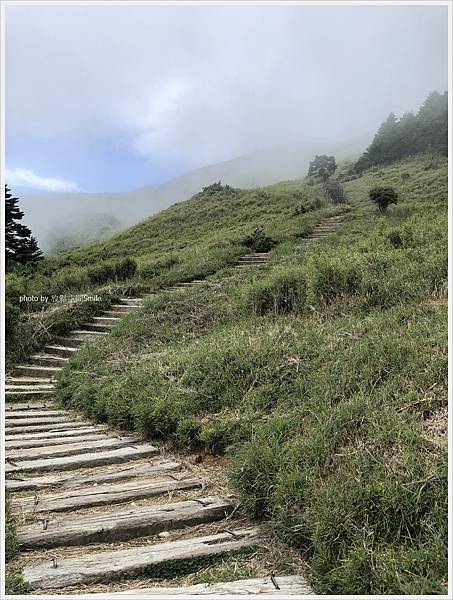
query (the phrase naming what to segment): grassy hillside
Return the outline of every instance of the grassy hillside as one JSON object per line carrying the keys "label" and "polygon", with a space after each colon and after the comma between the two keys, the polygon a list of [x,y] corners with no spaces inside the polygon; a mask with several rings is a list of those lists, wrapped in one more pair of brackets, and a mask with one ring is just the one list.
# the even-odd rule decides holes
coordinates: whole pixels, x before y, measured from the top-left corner
{"label": "grassy hillside", "polygon": [[[107,240],[43,260],[36,269],[20,268],[8,275],[6,285],[7,319],[6,323],[8,360],[13,363],[23,359],[28,351],[40,346],[48,335],[64,333],[100,311],[120,294],[137,292],[210,275],[235,262],[236,258],[247,251],[243,241],[256,227],[261,227],[278,243],[302,236],[325,216],[333,212],[332,206],[327,206],[319,188],[300,181],[280,184],[257,190],[237,190],[227,186],[197,194],[189,201],[175,205],[128,230]],[[103,303],[67,303],[68,298],[81,293],[100,293]],[[130,266],[125,268],[125,261],[131,261],[135,271],[132,277]],[[48,296],[49,302],[36,301],[41,295]],[[31,297],[35,299],[18,303],[21,296]],[[299,210],[303,205],[306,212],[302,214]]]}
{"label": "grassy hillside", "polygon": [[[123,319],[110,336],[84,347],[64,370],[57,387],[60,401],[95,418],[158,437],[179,448],[197,448],[228,455],[230,476],[240,496],[242,509],[252,516],[268,516],[276,534],[310,559],[312,583],[319,594],[413,594],[446,593],[447,485],[446,481],[447,265],[447,160],[436,156],[423,156],[369,171],[344,185],[352,207],[339,234],[306,247],[300,237],[333,208],[323,208],[319,187],[298,181],[255,191],[226,190],[201,194],[108,241],[46,263],[49,278],[77,276],[79,290],[89,287],[89,269],[127,255],[137,260],[138,272],[126,285],[133,290],[208,275],[208,282],[194,289],[159,293],[141,309]],[[258,225],[279,242],[266,277],[258,279],[253,269],[236,270],[227,266],[244,251],[243,238]],[[400,192],[400,202],[383,215],[368,203],[368,190],[375,185],[392,185]],[[315,209],[300,215],[297,206]]]}

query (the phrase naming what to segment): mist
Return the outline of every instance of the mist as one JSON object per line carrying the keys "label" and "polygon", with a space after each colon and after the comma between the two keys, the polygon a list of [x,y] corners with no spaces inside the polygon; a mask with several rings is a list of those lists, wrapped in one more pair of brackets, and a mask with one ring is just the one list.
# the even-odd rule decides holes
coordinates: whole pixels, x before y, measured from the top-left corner
{"label": "mist", "polygon": [[389,111],[399,115],[418,108],[431,90],[447,90],[447,7],[434,5],[318,6],[299,5],[207,6],[105,5],[51,6],[15,5],[6,7],[6,153],[7,183],[21,200],[25,218],[45,250],[53,240],[94,215],[107,214],[118,220],[120,229],[132,224],[220,179],[231,185],[249,187],[304,176],[311,157],[318,152],[334,152],[340,157],[362,152]]}

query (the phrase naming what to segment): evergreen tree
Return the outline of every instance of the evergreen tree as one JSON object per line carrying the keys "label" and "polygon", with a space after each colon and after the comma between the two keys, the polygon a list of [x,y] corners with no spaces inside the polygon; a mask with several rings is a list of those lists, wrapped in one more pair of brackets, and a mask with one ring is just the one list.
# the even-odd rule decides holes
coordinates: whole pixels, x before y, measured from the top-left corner
{"label": "evergreen tree", "polygon": [[36,240],[31,234],[31,230],[20,222],[24,215],[18,205],[19,198],[12,197],[9,189],[5,185],[5,247],[6,267],[10,268],[14,263],[25,264],[39,260],[42,256],[42,252],[40,251]]}
{"label": "evergreen tree", "polygon": [[416,115],[410,112],[405,114],[399,121],[392,112],[387,119],[381,126],[374,137],[373,141],[357,162],[354,170],[359,173],[372,166],[382,164],[387,164],[404,157],[424,152],[432,152],[447,155],[448,149],[448,102],[447,91],[442,94],[433,91],[427,98]]}
{"label": "evergreen tree", "polygon": [[309,166],[308,175],[312,177],[318,178],[325,182],[335,171],[337,167],[336,162],[334,156],[320,155],[321,156],[316,156],[314,160],[310,162]]}

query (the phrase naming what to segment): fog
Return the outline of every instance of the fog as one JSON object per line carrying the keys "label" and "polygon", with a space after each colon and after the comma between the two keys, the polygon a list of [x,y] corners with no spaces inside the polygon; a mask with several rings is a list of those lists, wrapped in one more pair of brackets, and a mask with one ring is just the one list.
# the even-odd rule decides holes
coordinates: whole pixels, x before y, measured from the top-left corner
{"label": "fog", "polygon": [[[10,187],[22,196],[28,219],[44,247],[52,230],[92,212],[112,214],[125,226],[185,197],[216,178],[234,185],[259,185],[286,178],[303,176],[311,154],[335,149],[342,156],[365,149],[377,127],[391,111],[398,115],[418,108],[430,91],[447,89],[447,7],[433,5],[317,6],[175,6],[89,6],[8,6],[6,12],[6,163]],[[102,195],[61,194],[54,191],[110,192]],[[26,197],[27,192],[48,190],[54,192]],[[30,176],[19,178],[19,170],[27,170]]]}

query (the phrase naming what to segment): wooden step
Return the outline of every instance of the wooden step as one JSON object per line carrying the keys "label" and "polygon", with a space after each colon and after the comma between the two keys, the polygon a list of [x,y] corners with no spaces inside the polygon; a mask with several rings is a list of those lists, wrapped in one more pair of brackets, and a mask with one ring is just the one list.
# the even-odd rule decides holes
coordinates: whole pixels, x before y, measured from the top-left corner
{"label": "wooden step", "polygon": [[39,384],[37,385],[44,384],[53,384],[53,380],[49,378],[29,377],[16,377],[6,376],[5,383],[7,384],[12,383],[10,384],[26,385]]}
{"label": "wooden step", "polygon": [[24,461],[19,461],[14,465],[8,463],[5,467],[5,473],[12,473],[24,471],[49,471],[74,469],[126,462],[137,458],[141,458],[153,456],[159,452],[157,448],[148,444],[143,444],[135,448],[122,448],[95,453],[88,453],[66,457],[44,459]]}
{"label": "wooden step", "polygon": [[10,449],[6,455],[8,460],[13,460],[14,462],[26,460],[32,460],[64,456],[68,456],[111,449],[134,446],[139,440],[135,437],[126,437],[122,438],[111,438],[96,440],[88,440],[70,443],[66,442],[59,444],[55,444],[51,446],[47,445],[32,448]]}
{"label": "wooden step", "polygon": [[31,359],[34,364],[45,366],[60,366],[64,367],[70,359],[66,357],[61,357],[51,354],[42,354],[40,355],[35,355],[31,356]]}
{"label": "wooden step", "polygon": [[93,323],[100,324],[110,325],[112,326],[118,323],[121,319],[120,317],[100,316],[98,317],[93,317]]}
{"label": "wooden step", "polygon": [[93,331],[107,333],[110,331],[114,324],[115,323],[104,324],[106,323],[86,322],[88,323],[83,323],[82,326],[88,330]]}
{"label": "wooden step", "polygon": [[202,480],[194,476],[187,476],[180,479],[167,476],[167,477],[148,479],[138,479],[119,483],[105,484],[83,488],[78,488],[39,497],[37,502],[36,496],[20,498],[12,504],[12,511],[16,513],[64,512],[99,506],[119,504],[152,497],[177,491],[193,489],[202,487]]}
{"label": "wooden step", "polygon": [[53,408],[53,402],[49,401],[50,402],[26,402],[10,404],[5,404],[5,415],[12,413],[10,412],[19,411],[23,412],[26,411],[31,411],[45,409],[49,408]]}
{"label": "wooden step", "polygon": [[89,432],[103,432],[110,433],[106,426],[93,425],[90,423],[81,427],[76,427],[62,430],[56,427],[54,431],[48,430],[37,432],[18,432],[16,428],[6,434],[6,441],[25,440],[34,440],[64,437],[73,437],[82,435]]}
{"label": "wooden step", "polygon": [[60,337],[55,339],[55,342],[60,344],[65,345],[64,346],[73,348],[76,351],[78,347],[79,347],[91,339],[93,339],[93,337],[87,338],[85,339],[81,337]]}
{"label": "wooden step", "polygon": [[123,318],[127,313],[126,311],[112,310],[108,310],[110,311],[105,311],[102,316],[104,317],[108,317]]}
{"label": "wooden step", "polygon": [[228,501],[218,496],[211,496],[193,500],[189,500],[154,506],[148,506],[116,512],[107,512],[71,519],[57,519],[51,518],[44,522],[36,522],[17,528],[17,537],[19,545],[24,549],[51,548],[62,546],[80,546],[95,543],[109,543],[141,537],[190,526],[217,521],[226,517],[233,511],[233,505]]}
{"label": "wooden step", "polygon": [[124,305],[129,305],[140,306],[143,304],[144,300],[143,298],[120,298],[120,302]]}
{"label": "wooden step", "polygon": [[139,307],[139,305],[135,306],[137,307],[125,304],[113,304],[115,305],[111,305],[111,309],[114,311],[122,314],[127,313],[134,309]]}
{"label": "wooden step", "polygon": [[110,467],[102,472],[91,475],[76,474],[52,475],[39,476],[26,479],[19,477],[10,477],[5,481],[6,489],[12,492],[17,491],[36,490],[48,488],[52,488],[79,487],[85,485],[97,485],[101,483],[117,481],[123,481],[145,476],[149,477],[157,474],[168,472],[179,471],[183,466],[179,463],[165,459],[163,460],[151,460],[148,462],[137,465],[125,466],[116,466]]}
{"label": "wooden step", "polygon": [[5,424],[5,428],[7,431],[17,427],[21,428],[29,426],[38,425],[57,425],[66,423],[69,421],[74,420],[74,417],[67,413],[59,416],[45,416],[41,417],[33,416],[34,417],[25,416],[10,418],[8,420]]}
{"label": "wooden step", "polygon": [[54,378],[62,369],[62,367],[55,367],[35,365],[21,365],[14,367],[14,371],[19,374],[25,375],[40,376],[44,378]]}
{"label": "wooden step", "polygon": [[53,390],[44,390],[39,389],[35,390],[26,391],[22,390],[5,390],[5,399],[9,401],[9,400],[13,400],[17,401],[21,400],[25,401],[44,397],[49,397],[52,391]]}
{"label": "wooden step", "polygon": [[204,583],[183,587],[170,587],[134,588],[121,592],[115,592],[108,595],[115,596],[135,595],[141,598],[169,596],[184,596],[192,598],[204,595],[217,596],[219,595],[233,597],[244,595],[252,597],[266,598],[284,596],[297,596],[301,598],[315,594],[305,578],[301,576],[283,576],[278,575],[271,577],[265,577],[214,583]]}
{"label": "wooden step", "polygon": [[59,436],[61,437],[56,437],[33,439],[29,439],[9,440],[5,441],[5,449],[6,451],[14,449],[27,448],[40,448],[50,446],[56,446],[64,444],[70,445],[75,443],[90,442],[108,439],[107,433],[97,432],[87,433],[82,435],[69,437]]}
{"label": "wooden step", "polygon": [[205,557],[212,557],[244,548],[259,546],[260,541],[258,528],[250,528],[193,538],[188,538],[171,542],[152,545],[147,545],[109,552],[90,554],[77,558],[56,558],[57,565],[51,560],[23,568],[23,579],[28,583],[31,590],[50,589],[59,589],[71,586],[113,581],[126,576],[130,577],[139,574],[155,565],[163,565],[168,562],[190,560]]}
{"label": "wooden step", "polygon": [[39,390],[43,390],[45,391],[54,389],[54,384],[27,384],[5,383],[5,391],[25,391],[23,392],[31,391],[31,392]]}
{"label": "wooden step", "polygon": [[93,339],[97,336],[107,335],[107,333],[105,332],[93,330],[83,329],[79,329],[81,330],[73,330],[69,336],[84,339],[89,338]]}
{"label": "wooden step", "polygon": [[6,435],[7,439],[11,439],[14,434],[19,434],[22,438],[25,434],[29,434],[41,432],[62,432],[66,430],[75,431],[79,429],[85,429],[91,425],[91,422],[75,420],[65,423],[41,425],[33,425],[22,427],[15,427],[6,431]]}
{"label": "wooden step", "polygon": [[63,345],[48,345],[44,347],[45,354],[53,354],[59,356],[67,357],[71,357],[77,351],[74,347]]}
{"label": "wooden step", "polygon": [[11,418],[20,418],[18,419],[27,418],[37,418],[50,417],[63,416],[68,413],[65,411],[54,409],[31,410],[29,415],[25,410],[11,410],[5,411],[5,415],[6,423]]}

